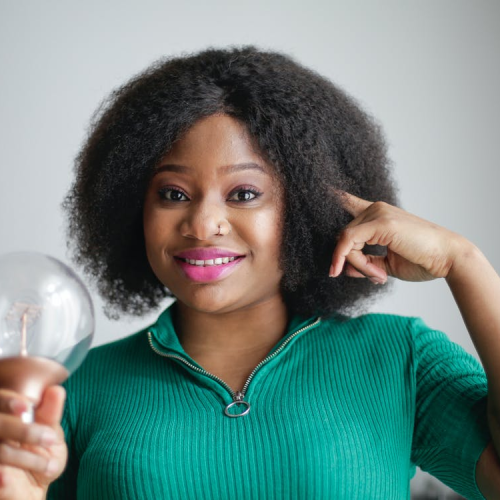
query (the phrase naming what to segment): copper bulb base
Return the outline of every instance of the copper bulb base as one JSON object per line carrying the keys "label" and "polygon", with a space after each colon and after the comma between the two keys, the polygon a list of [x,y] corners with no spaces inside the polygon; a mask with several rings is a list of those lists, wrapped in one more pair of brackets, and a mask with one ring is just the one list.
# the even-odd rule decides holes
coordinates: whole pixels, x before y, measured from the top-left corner
{"label": "copper bulb base", "polygon": [[19,393],[28,399],[32,406],[30,410],[24,413],[21,417],[24,422],[29,423],[33,421],[34,408],[39,404],[43,393],[46,388],[52,385],[58,385],[65,381],[69,375],[67,369],[57,362],[42,357],[22,356],[0,359],[0,387]]}

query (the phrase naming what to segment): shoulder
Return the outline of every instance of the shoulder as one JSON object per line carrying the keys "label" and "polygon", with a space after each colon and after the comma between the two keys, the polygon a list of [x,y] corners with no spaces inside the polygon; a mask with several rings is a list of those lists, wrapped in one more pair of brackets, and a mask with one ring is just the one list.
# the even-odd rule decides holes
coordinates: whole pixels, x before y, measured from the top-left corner
{"label": "shoulder", "polygon": [[150,325],[134,333],[125,336],[117,340],[94,347],[89,351],[88,358],[91,359],[99,359],[104,358],[114,353],[125,353],[139,349],[141,349],[145,343],[147,348],[147,333],[150,329]]}
{"label": "shoulder", "polygon": [[432,331],[424,322],[420,317],[410,317],[392,314],[374,313],[369,313],[354,317],[351,317],[338,315],[322,318],[321,325],[321,329],[326,334],[341,338],[347,341],[369,344],[375,342],[378,344],[386,342],[394,342],[406,344],[413,344],[421,332]]}
{"label": "shoulder", "polygon": [[76,385],[85,381],[85,383],[94,382],[112,377],[119,377],[124,373],[130,373],[143,365],[147,365],[151,358],[151,350],[149,346],[147,334],[149,327],[146,328],[120,339],[90,349],[83,363],[69,379],[65,385]]}
{"label": "shoulder", "polygon": [[133,355],[136,359],[138,355],[140,355],[149,350],[147,339],[147,333],[150,327],[147,327],[139,331],[114,341],[94,347],[90,350],[86,359],[86,363],[98,363],[107,362],[118,357],[128,356]]}
{"label": "shoulder", "polygon": [[413,370],[435,363],[446,363],[451,367],[457,364],[467,365],[476,370],[479,363],[459,345],[454,342],[444,333],[427,325],[421,318],[390,314],[370,313],[354,317],[338,316],[323,318],[320,327],[323,344],[328,344],[333,346],[345,356],[356,357],[356,353],[365,357],[379,358],[387,363],[397,360],[410,363]]}
{"label": "shoulder", "polygon": [[326,318],[322,321],[323,325],[323,331],[337,341],[349,344],[350,348],[358,348],[364,351],[376,351],[392,356],[405,357],[414,364],[414,369],[437,363],[446,365],[451,368],[455,365],[460,365],[463,369],[465,365],[474,370],[479,370],[480,363],[461,346],[450,339],[447,334],[426,324],[422,318],[378,313],[370,313],[355,317],[338,317]]}
{"label": "shoulder", "polygon": [[379,369],[382,377],[388,366],[393,366],[395,377],[412,371],[411,367],[415,358],[415,338],[416,332],[427,328],[420,318],[378,313],[371,313],[355,317],[335,316],[323,318],[315,333],[309,337],[320,354],[335,363],[340,359],[347,370],[364,370],[368,373],[374,373]]}

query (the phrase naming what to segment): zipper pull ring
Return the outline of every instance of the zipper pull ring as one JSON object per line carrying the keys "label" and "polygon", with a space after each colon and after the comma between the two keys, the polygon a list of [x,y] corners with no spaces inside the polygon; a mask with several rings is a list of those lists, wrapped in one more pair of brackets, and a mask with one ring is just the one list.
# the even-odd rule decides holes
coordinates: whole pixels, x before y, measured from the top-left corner
{"label": "zipper pull ring", "polygon": [[[250,404],[246,401],[244,401],[244,395],[240,391],[236,391],[233,396],[233,402],[227,405],[224,411],[226,416],[233,418],[241,417],[247,414],[250,410]],[[229,413],[229,409],[236,405],[243,405],[247,407],[243,412],[237,414]]]}

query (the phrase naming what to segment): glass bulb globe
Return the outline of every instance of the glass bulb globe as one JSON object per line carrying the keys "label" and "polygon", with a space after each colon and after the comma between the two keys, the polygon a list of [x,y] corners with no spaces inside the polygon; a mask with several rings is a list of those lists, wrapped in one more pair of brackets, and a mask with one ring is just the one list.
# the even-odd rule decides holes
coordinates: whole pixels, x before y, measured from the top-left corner
{"label": "glass bulb globe", "polygon": [[32,404],[32,409],[21,417],[27,422],[33,421],[33,409],[39,402],[44,389],[50,385],[62,383],[81,364],[91,345],[95,325],[92,301],[89,293],[82,282],[70,268],[55,258],[35,252],[16,252],[0,256],[0,387],[12,390],[25,396]]}

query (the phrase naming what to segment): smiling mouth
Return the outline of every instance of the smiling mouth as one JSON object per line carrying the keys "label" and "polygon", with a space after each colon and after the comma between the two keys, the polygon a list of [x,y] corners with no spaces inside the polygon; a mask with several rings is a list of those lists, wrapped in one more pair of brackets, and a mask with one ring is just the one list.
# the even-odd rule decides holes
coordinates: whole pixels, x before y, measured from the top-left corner
{"label": "smiling mouth", "polygon": [[200,260],[190,259],[175,257],[178,261],[184,262],[193,266],[204,267],[214,267],[224,265],[235,260],[242,258],[244,256],[234,256],[230,257],[226,257],[204,260]]}
{"label": "smiling mouth", "polygon": [[198,283],[206,283],[223,279],[233,273],[241,264],[245,257],[244,255],[241,256],[233,256],[219,257],[211,259],[200,260],[196,259],[188,259],[181,257],[175,257],[176,262],[186,277],[193,282]]}

